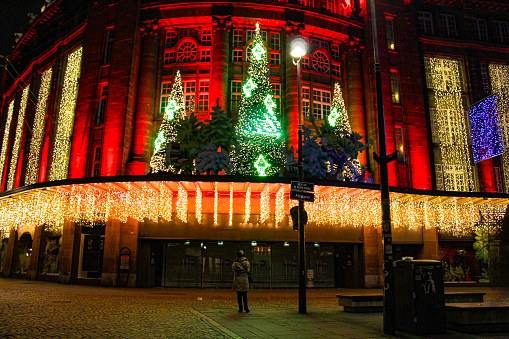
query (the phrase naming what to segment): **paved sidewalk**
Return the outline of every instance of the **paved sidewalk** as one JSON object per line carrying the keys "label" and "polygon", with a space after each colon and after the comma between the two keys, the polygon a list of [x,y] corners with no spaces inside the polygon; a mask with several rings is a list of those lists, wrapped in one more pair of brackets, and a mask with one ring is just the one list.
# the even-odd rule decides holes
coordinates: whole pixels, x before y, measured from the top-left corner
{"label": "paved sidewalk", "polygon": [[[71,285],[61,285],[53,283],[12,279],[0,279],[0,338],[292,338],[376,338],[391,337],[383,334],[382,313],[354,314],[343,312],[337,302],[335,295],[345,289],[307,290],[307,315],[298,314],[298,290],[253,290],[248,292],[251,314],[237,312],[235,291],[220,289],[129,289]],[[509,301],[509,290],[466,287],[453,290],[475,290],[487,293],[486,301]],[[450,331],[444,336],[428,336],[430,338],[508,338],[509,334],[494,334],[470,335]],[[419,337],[397,332],[394,337],[415,339]],[[369,293],[371,290],[355,290],[360,293]]]}

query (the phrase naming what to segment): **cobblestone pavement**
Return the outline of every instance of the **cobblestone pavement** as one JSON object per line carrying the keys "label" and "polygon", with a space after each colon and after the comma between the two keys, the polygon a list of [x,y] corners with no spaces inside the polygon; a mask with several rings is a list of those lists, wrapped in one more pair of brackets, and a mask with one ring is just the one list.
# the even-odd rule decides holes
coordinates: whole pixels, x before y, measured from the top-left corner
{"label": "cobblestone pavement", "polygon": [[[373,338],[388,337],[383,334],[381,313],[355,314],[342,312],[334,296],[341,290],[307,290],[307,315],[298,314],[298,290],[253,290],[249,292],[251,314],[236,313],[236,297],[233,291],[221,289],[128,289],[58,284],[45,282],[13,279],[0,279],[0,338],[289,338]],[[487,292],[486,301],[509,301],[509,290],[484,288],[483,292]],[[447,335],[429,337],[434,338],[508,338],[505,334],[475,336],[449,331]],[[418,338],[398,332],[395,337]]]}

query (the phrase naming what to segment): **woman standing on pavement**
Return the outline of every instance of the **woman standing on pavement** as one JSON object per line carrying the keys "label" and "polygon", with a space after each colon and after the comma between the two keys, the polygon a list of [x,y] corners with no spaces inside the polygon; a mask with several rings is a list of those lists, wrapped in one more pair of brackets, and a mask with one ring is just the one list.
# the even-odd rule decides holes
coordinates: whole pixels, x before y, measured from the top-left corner
{"label": "woman standing on pavement", "polygon": [[250,264],[245,256],[243,251],[239,250],[237,253],[237,257],[232,267],[234,273],[233,288],[237,293],[237,299],[239,308],[237,312],[243,312],[243,309],[246,313],[250,312],[248,307],[247,296],[247,292],[249,288],[249,284]]}

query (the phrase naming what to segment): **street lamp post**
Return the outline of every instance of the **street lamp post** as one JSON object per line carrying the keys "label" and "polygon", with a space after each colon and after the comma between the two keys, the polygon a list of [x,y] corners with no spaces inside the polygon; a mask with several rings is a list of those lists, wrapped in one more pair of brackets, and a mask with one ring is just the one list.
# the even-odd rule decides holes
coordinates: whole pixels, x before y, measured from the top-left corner
{"label": "street lamp post", "polygon": [[392,238],[389,189],[388,174],[388,163],[395,160],[398,157],[396,151],[387,157],[386,141],[385,122],[383,102],[382,81],[379,58],[375,0],[370,0],[370,5],[372,26],[374,57],[375,61],[374,64],[376,88],[377,121],[378,131],[378,147],[379,155],[374,154],[374,158],[379,164],[381,198],[382,219],[383,257],[383,330],[385,334],[394,334],[396,325],[395,316],[395,300],[394,279]]}
{"label": "street lamp post", "polygon": [[[303,180],[303,166],[302,143],[302,127],[301,86],[300,63],[301,59],[306,53],[306,42],[302,37],[296,36],[291,42],[291,54],[294,64],[297,68],[298,90],[298,114],[299,118],[298,135],[298,179],[301,183]],[[298,216],[299,246],[299,313],[306,313],[306,274],[305,251],[305,241],[304,224],[302,224],[304,208],[304,201],[299,200]]]}

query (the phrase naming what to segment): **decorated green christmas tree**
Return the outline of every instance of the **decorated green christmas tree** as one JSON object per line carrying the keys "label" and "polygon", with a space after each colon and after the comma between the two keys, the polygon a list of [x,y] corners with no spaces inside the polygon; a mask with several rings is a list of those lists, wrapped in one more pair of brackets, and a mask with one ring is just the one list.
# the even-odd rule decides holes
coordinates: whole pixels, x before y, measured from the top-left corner
{"label": "decorated green christmas tree", "polygon": [[331,110],[327,118],[329,125],[339,132],[343,134],[351,134],[352,130],[349,121],[348,115],[342,93],[340,85],[336,82],[334,85],[334,91],[333,100],[331,106]]}
{"label": "decorated green christmas tree", "polygon": [[156,135],[154,146],[155,146],[153,155],[150,162],[152,173],[165,172],[174,172],[175,168],[171,163],[170,155],[175,152],[171,151],[176,145],[175,143],[179,127],[182,121],[186,118],[185,107],[180,71],[177,71],[167,105],[165,111],[162,123],[158,132]]}
{"label": "decorated green christmas tree", "polygon": [[284,164],[285,158],[285,150],[284,139],[276,110],[277,106],[273,94],[269,76],[269,69],[267,63],[267,51],[261,36],[259,26],[257,22],[255,35],[253,40],[247,78],[244,84],[239,113],[238,121],[236,125],[235,145],[232,154],[233,170],[243,175],[272,175],[278,172]]}

